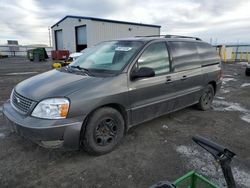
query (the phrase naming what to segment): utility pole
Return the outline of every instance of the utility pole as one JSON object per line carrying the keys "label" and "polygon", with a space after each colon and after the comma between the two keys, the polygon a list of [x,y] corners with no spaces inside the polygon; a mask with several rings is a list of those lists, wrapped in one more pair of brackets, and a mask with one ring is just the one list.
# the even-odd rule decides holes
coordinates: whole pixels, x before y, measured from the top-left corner
{"label": "utility pole", "polygon": [[51,47],[51,38],[50,27],[48,27],[49,35],[49,47]]}

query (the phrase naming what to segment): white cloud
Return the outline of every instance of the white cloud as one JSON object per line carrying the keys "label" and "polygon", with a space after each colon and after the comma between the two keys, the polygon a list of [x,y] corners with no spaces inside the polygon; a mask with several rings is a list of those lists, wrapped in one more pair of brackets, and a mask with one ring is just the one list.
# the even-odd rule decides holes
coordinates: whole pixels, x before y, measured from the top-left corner
{"label": "white cloud", "polygon": [[181,0],[177,1],[163,0],[159,1],[151,0],[128,0],[124,1],[108,0],[78,0],[72,1],[60,0],[62,1],[48,0],[39,1],[37,0],[17,0],[13,1],[1,0],[0,3],[1,14],[0,25],[0,43],[6,43],[6,39],[17,39],[22,43],[44,43],[48,44],[48,26],[52,25],[66,15],[76,15],[97,17],[111,19],[162,25],[162,34],[173,34],[194,35],[202,38],[208,41],[212,37],[220,42],[234,42],[240,40],[240,42],[250,42],[248,35],[250,27],[250,22],[248,21],[250,17],[250,3],[242,0],[235,1],[233,0],[212,0],[208,1],[192,0]]}

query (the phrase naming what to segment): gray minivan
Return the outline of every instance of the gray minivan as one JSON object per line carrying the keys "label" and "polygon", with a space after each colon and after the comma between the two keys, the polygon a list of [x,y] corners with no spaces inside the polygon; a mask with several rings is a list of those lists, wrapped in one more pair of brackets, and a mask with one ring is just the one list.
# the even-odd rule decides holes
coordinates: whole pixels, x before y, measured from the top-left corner
{"label": "gray minivan", "polygon": [[220,87],[222,82],[222,73],[220,59],[215,50],[211,45],[197,38],[168,35],[164,37],[156,36],[139,37],[103,42],[85,50],[83,54],[70,65],[57,70],[53,70],[34,76],[16,85],[12,91],[10,98],[3,106],[3,112],[11,128],[19,134],[45,147],[60,147],[74,149],[79,149],[81,145],[88,152],[94,154],[103,154],[112,150],[121,140],[123,136],[129,128],[135,125],[174,111],[196,104],[200,110],[206,110],[210,108],[214,95]]}

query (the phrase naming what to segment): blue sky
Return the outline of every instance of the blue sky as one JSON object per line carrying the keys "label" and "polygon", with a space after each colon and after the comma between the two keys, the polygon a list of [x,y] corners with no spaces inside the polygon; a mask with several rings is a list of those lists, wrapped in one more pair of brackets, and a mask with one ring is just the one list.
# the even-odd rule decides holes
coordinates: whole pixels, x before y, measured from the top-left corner
{"label": "blue sky", "polygon": [[9,39],[18,39],[20,44],[49,44],[48,28],[66,15],[73,15],[97,17],[102,18],[127,21],[161,25],[161,30],[162,34],[178,34],[196,36],[201,38],[209,42],[211,38],[218,43],[250,43],[250,1],[234,0],[174,0],[123,0],[119,1],[115,0],[80,0],[70,1],[62,0],[58,1],[52,0],[15,0],[11,1],[5,0],[0,0],[0,8],[1,12],[0,25],[0,44],[4,44]]}

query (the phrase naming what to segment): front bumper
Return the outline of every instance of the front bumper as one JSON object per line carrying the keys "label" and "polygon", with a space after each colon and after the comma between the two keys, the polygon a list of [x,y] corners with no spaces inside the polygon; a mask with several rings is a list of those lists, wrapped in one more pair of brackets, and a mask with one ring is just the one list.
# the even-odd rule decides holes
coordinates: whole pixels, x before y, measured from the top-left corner
{"label": "front bumper", "polygon": [[26,115],[23,115],[16,111],[11,105],[8,100],[3,106],[3,113],[8,125],[11,129],[13,131],[22,136],[31,140],[44,147],[53,148],[79,149],[80,143],[80,134],[83,122],[80,118],[70,118],[58,120],[50,120],[37,118]]}

